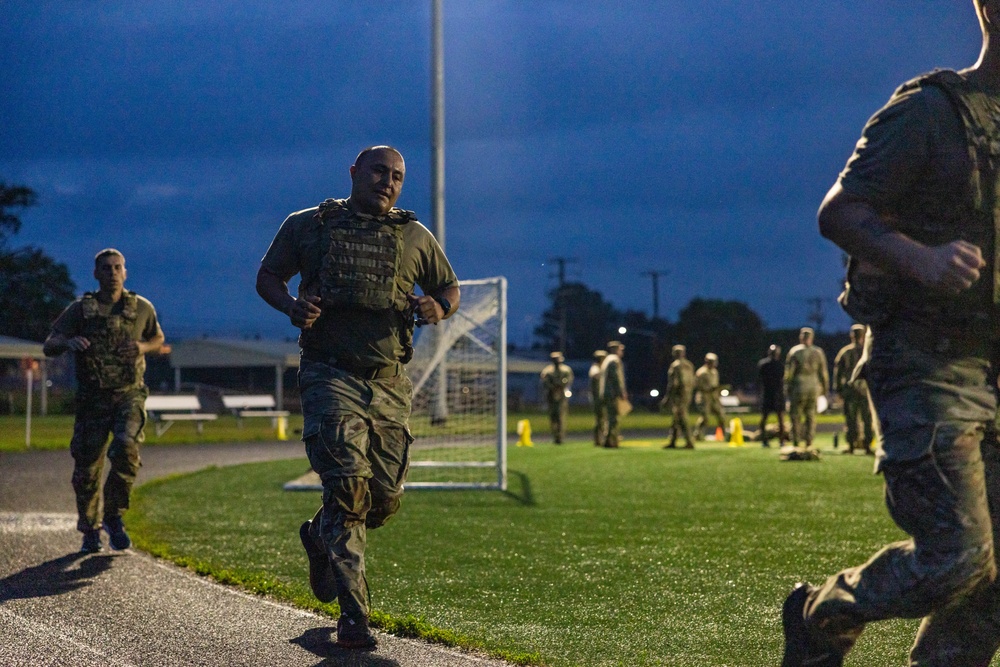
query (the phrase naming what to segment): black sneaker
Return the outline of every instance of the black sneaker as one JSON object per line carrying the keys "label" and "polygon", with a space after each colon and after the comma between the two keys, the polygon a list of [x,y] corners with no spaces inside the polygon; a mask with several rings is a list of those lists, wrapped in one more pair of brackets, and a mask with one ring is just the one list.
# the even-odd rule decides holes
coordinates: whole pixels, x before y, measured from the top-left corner
{"label": "black sneaker", "polygon": [[346,616],[341,616],[338,620],[336,646],[343,649],[367,651],[374,651],[377,647],[377,640],[371,632],[368,625],[367,619],[351,619]]}
{"label": "black sneaker", "polygon": [[317,599],[325,603],[331,602],[337,598],[337,589],[336,582],[326,549],[314,539],[310,533],[311,521],[305,521],[300,528],[300,539],[306,551],[309,563],[309,580],[312,591]]}
{"label": "black sneaker", "polygon": [[809,630],[804,619],[804,609],[809,596],[816,588],[806,583],[798,583],[785,601],[782,610],[782,620],[785,643],[784,656],[780,667],[842,667],[844,655],[830,644],[819,641]]}
{"label": "black sneaker", "polygon": [[126,531],[121,517],[109,517],[104,520],[104,528],[109,535],[109,542],[111,549],[119,551],[131,548],[131,540]]}
{"label": "black sneaker", "polygon": [[104,549],[101,541],[100,530],[91,530],[84,532],[80,552],[86,554],[101,552]]}

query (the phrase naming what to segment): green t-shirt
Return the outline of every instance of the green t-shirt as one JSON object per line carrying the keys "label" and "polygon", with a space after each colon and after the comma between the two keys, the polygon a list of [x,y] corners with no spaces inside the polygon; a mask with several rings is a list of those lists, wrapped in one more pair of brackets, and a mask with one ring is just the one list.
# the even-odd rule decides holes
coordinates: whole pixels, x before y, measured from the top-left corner
{"label": "green t-shirt", "polygon": [[[124,297],[113,304],[103,303],[97,298],[92,299],[98,313],[91,325],[85,323],[83,302],[86,296],[76,300],[63,311],[52,325],[52,331],[68,338],[85,335],[88,326],[111,326],[122,329],[128,338],[135,341],[147,341],[162,333],[154,307],[150,301],[136,294],[136,311],[135,318],[131,320],[122,317],[126,301]],[[93,354],[93,348],[75,353],[79,388],[83,390],[97,390],[101,388],[88,379],[84,370],[84,363],[88,355]],[[143,378],[146,366],[145,356],[139,353],[134,361],[135,367],[135,382],[122,389],[144,386]]]}
{"label": "green t-shirt", "polygon": [[[334,358],[355,367],[384,367],[400,361],[405,353],[400,331],[404,323],[401,314],[394,309],[376,310],[343,307],[325,308],[319,303],[323,312],[311,328],[301,332],[298,343],[305,352]],[[324,237],[324,229],[316,218],[317,207],[290,214],[282,224],[262,260],[264,268],[287,281],[297,274],[302,275],[298,290],[299,297],[319,294],[320,271],[328,243]],[[436,294],[447,287],[458,286],[458,279],[439,244],[427,228],[415,220],[403,225],[403,245],[399,271],[396,277],[396,288],[405,293],[414,293],[414,286],[419,286],[424,294]]]}

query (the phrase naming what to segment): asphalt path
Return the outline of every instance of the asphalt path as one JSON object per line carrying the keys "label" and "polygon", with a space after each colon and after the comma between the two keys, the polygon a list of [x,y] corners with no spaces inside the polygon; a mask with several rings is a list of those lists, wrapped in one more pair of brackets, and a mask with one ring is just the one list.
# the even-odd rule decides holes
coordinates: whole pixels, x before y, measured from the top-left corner
{"label": "asphalt path", "polygon": [[[210,666],[261,666],[482,667],[506,663],[417,641],[378,633],[379,649],[372,653],[343,651],[332,645],[333,619],[218,584],[135,550],[79,555],[80,535],[75,529],[75,504],[70,482],[73,461],[66,450],[0,454],[0,666],[132,667],[189,665]],[[301,443],[270,443],[144,447],[139,483],[166,474],[194,471],[209,466],[304,457]]]}

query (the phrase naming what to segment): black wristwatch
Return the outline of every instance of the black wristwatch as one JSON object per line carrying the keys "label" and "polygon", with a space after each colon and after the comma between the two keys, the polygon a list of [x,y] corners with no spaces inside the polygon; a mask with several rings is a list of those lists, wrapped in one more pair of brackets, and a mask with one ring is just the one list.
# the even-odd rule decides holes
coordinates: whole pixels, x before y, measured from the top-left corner
{"label": "black wristwatch", "polygon": [[451,304],[446,298],[438,296],[434,296],[433,298],[442,308],[444,312],[443,315],[446,318],[451,309]]}

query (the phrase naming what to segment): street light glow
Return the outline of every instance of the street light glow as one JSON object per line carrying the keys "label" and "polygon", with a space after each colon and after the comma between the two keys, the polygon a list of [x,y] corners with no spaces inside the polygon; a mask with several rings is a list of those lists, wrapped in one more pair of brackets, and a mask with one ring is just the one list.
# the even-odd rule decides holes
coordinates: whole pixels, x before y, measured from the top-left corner
{"label": "street light glow", "polygon": [[626,334],[628,329],[624,326],[620,326],[618,329],[618,333],[622,335]]}
{"label": "street light glow", "polygon": [[654,398],[658,397],[659,393],[658,389],[654,389],[650,390],[649,395]]}

